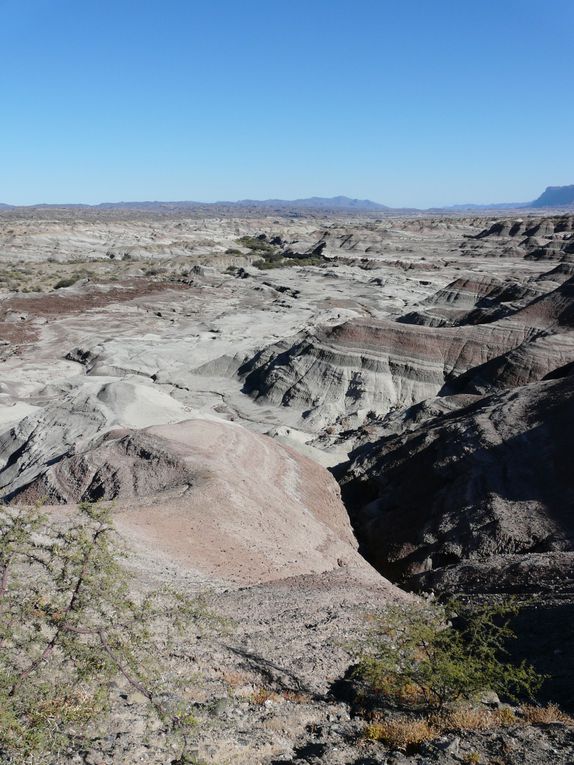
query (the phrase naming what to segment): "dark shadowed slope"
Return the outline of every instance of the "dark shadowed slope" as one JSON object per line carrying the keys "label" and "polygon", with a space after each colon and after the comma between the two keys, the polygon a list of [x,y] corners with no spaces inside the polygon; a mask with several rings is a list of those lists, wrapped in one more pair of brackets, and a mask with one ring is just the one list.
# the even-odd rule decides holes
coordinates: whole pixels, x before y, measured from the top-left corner
{"label": "dark shadowed slope", "polygon": [[362,547],[369,560],[389,578],[416,586],[452,588],[473,591],[527,590],[531,587],[555,589],[574,587],[574,477],[571,446],[574,429],[574,376],[556,381],[537,383],[486,398],[457,412],[436,417],[413,431],[365,445],[354,453],[339,479]]}

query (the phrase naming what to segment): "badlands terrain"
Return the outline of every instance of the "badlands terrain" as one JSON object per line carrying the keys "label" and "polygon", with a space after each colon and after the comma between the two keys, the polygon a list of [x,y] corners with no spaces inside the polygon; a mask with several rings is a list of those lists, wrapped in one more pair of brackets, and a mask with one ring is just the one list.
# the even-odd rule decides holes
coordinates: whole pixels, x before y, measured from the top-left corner
{"label": "badlands terrain", "polygon": [[[344,214],[207,213],[15,208],[0,211],[0,496],[6,504],[43,504],[56,518],[80,501],[113,501],[115,524],[132,552],[129,563],[141,588],[167,582],[187,592],[208,592],[213,608],[234,624],[228,633],[181,647],[186,659],[204,678],[198,685],[198,757],[209,763],[363,765],[442,762],[574,763],[574,735],[568,726],[550,725],[446,737],[419,754],[402,754],[361,738],[362,723],[344,689],[352,658],[349,643],[365,629],[365,614],[431,592],[483,600],[512,594],[525,601],[516,651],[548,676],[541,695],[574,712],[574,490],[571,449],[574,430],[574,214],[522,210],[511,216]],[[138,737],[138,699],[124,705],[108,735],[87,756],[86,763],[170,762],[159,746]]]}

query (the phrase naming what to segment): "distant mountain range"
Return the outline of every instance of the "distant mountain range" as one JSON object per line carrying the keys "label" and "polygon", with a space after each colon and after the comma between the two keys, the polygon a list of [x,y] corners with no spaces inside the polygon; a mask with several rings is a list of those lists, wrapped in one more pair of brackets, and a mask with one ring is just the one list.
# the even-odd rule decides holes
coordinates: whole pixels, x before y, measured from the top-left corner
{"label": "distant mountain range", "polygon": [[570,207],[574,206],[574,185],[566,186],[549,186],[545,190],[538,198],[530,202],[514,203],[507,203],[487,204],[483,205],[477,204],[455,205],[448,208],[442,208],[440,209],[459,210],[486,210],[509,209],[538,208],[549,208]]}
{"label": "distant mountain range", "polygon": [[328,198],[322,197],[314,197],[292,200],[269,199],[267,200],[241,200],[233,204],[241,206],[272,208],[276,209],[281,208],[314,209],[320,210],[325,209],[331,210],[336,209],[348,210],[353,209],[367,211],[387,211],[392,208],[367,199],[354,199],[344,196],[337,196]]}
{"label": "distant mountain range", "polygon": [[[574,185],[567,186],[549,186],[535,201],[519,203],[475,204],[462,204],[439,208],[433,208],[423,211],[416,208],[394,208],[366,199],[355,199],[344,196],[326,197],[314,197],[291,200],[272,199],[262,200],[254,200],[246,199],[233,202],[225,201],[209,203],[192,201],[165,202],[155,201],[104,203],[96,205],[69,204],[51,205],[31,205],[32,208],[57,208],[114,209],[123,210],[168,212],[172,210],[200,209],[211,210],[215,208],[230,209],[259,209],[270,211],[297,213],[306,211],[339,212],[431,212],[458,211],[478,211],[512,209],[574,207]],[[15,209],[16,206],[0,203],[0,210]]]}

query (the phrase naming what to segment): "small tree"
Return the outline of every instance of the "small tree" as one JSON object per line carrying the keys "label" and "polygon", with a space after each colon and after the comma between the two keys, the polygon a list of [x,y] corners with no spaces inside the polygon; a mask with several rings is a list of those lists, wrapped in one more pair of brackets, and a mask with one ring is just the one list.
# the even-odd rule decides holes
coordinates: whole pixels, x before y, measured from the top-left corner
{"label": "small tree", "polygon": [[[463,620],[458,617],[456,604],[450,603],[444,606],[427,603],[418,605],[392,605],[380,616],[374,617],[374,625],[367,638],[360,657],[357,674],[376,695],[385,696],[406,705],[423,706],[430,711],[439,712],[447,705],[462,699],[470,700],[489,690],[514,698],[520,695],[532,696],[538,689],[543,679],[527,663],[515,664],[509,662],[505,644],[515,636],[509,625],[509,617],[518,611],[515,605],[493,606],[483,605],[467,613]],[[452,625],[456,620],[464,623],[459,628]]]}
{"label": "small tree", "polygon": [[203,604],[170,590],[156,591],[137,598],[130,591],[130,578],[121,564],[122,548],[111,523],[110,508],[84,503],[69,523],[54,523],[36,509],[0,507],[0,757],[9,762],[55,763],[77,751],[98,721],[105,720],[110,710],[110,683],[115,680],[139,693],[159,729],[176,737],[181,747],[180,762],[184,763],[188,739],[194,721],[185,691],[186,677],[177,681],[167,662],[175,637],[210,618]]}

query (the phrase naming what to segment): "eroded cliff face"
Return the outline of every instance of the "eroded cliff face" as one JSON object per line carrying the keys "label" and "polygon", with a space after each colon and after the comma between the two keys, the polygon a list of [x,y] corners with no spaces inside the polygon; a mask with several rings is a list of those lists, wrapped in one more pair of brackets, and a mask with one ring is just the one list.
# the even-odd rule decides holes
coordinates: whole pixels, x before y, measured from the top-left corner
{"label": "eroded cliff face", "polygon": [[[290,344],[284,341],[259,353],[239,370],[245,379],[245,391],[257,399],[296,409],[314,428],[322,427],[342,416],[372,411],[383,415],[397,407],[404,408],[437,395],[457,392],[478,393],[513,387],[542,379],[571,360],[574,340],[572,313],[574,302],[574,279],[570,278],[551,292],[530,299],[525,306],[507,310],[509,315],[502,319],[481,324],[452,327],[431,327],[393,321],[354,319],[338,326],[300,335]],[[461,301],[468,301],[467,281],[457,287],[450,285],[449,294],[456,303],[455,296],[462,293]]]}
{"label": "eroded cliff face", "polygon": [[574,423],[574,377],[526,385],[517,390],[489,396],[451,413],[439,415],[411,431],[359,447],[341,473],[340,479],[361,544],[368,558],[392,579],[419,588],[445,587],[477,592],[572,587],[574,583],[574,485],[571,479],[569,444]]}

